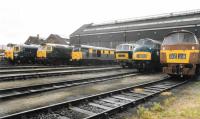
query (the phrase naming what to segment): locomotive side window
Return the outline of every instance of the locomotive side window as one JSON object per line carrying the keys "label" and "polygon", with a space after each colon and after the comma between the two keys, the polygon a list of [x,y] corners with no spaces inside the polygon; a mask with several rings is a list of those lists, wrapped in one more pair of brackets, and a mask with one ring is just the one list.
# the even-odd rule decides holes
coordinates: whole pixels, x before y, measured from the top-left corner
{"label": "locomotive side window", "polygon": [[101,50],[97,50],[97,57],[101,57]]}
{"label": "locomotive side window", "polygon": [[130,50],[133,50],[133,46],[130,46]]}
{"label": "locomotive side window", "polygon": [[170,45],[179,44],[186,43],[184,44],[190,43],[194,44],[198,43],[198,41],[196,37],[191,33],[186,32],[183,32],[179,33],[175,33],[171,34],[164,38],[163,45]]}
{"label": "locomotive side window", "polygon": [[114,51],[110,51],[110,54],[114,54]]}
{"label": "locomotive side window", "polygon": [[86,57],[89,57],[89,49],[87,48],[81,48],[81,51],[85,53],[86,53]]}
{"label": "locomotive side window", "polygon": [[92,56],[95,57],[97,57],[97,50],[93,50]]}

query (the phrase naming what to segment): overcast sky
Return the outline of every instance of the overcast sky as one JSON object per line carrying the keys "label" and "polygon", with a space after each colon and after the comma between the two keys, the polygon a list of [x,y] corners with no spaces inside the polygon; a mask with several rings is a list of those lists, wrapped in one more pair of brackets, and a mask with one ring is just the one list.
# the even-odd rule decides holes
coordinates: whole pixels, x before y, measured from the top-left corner
{"label": "overcast sky", "polygon": [[108,21],[120,19],[130,18],[144,16],[166,13],[197,9],[200,8],[200,0],[0,0],[0,44],[15,43],[23,43],[31,35],[35,36],[39,33],[41,37],[45,38],[52,33],[67,37],[76,30],[82,25],[88,23],[92,23]]}

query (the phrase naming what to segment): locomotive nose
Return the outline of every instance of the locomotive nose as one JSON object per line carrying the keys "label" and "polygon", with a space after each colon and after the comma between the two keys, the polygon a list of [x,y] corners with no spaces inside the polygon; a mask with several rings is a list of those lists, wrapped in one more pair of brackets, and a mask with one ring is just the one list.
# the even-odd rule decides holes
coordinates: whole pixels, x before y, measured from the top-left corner
{"label": "locomotive nose", "polygon": [[116,59],[121,60],[128,60],[129,58],[128,53],[116,53]]}
{"label": "locomotive nose", "polygon": [[46,58],[46,51],[44,50],[38,50],[37,53],[37,58]]}
{"label": "locomotive nose", "polygon": [[82,53],[83,52],[72,52],[72,60],[79,60],[83,58]]}

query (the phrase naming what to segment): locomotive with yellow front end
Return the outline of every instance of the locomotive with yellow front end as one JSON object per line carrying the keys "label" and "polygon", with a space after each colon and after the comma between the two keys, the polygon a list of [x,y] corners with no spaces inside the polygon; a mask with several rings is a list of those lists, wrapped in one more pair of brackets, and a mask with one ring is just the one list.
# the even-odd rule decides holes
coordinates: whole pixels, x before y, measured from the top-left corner
{"label": "locomotive with yellow front end", "polygon": [[133,65],[133,60],[132,56],[133,58],[133,53],[134,49],[137,45],[133,43],[123,43],[125,44],[121,44],[116,47],[116,60],[123,68],[128,67],[132,67]]}
{"label": "locomotive with yellow front end", "polygon": [[9,62],[13,64],[17,64],[32,63],[36,63],[36,55],[38,48],[38,46],[36,45],[28,45],[22,44],[18,45],[17,44],[13,45],[7,48],[4,53],[5,55],[5,59]]}
{"label": "locomotive with yellow front end", "polygon": [[140,71],[154,71],[152,70],[159,71],[161,69],[160,58],[160,52],[161,42],[148,38],[143,38],[145,39],[141,39],[137,41],[136,40],[137,47],[135,47],[133,51],[133,55],[132,59],[133,59],[132,63],[134,67]]}
{"label": "locomotive with yellow front end", "polygon": [[199,51],[200,47],[199,42],[195,34],[189,31],[183,30],[179,30],[181,31],[175,31],[170,33],[166,36],[165,37],[161,47],[161,53],[160,60],[163,65],[163,72],[174,76],[182,76],[180,77],[187,76],[193,76],[198,73],[199,73],[200,55]]}
{"label": "locomotive with yellow front end", "polygon": [[72,53],[72,60],[73,64],[80,64],[87,65],[91,65],[96,64],[94,65],[103,64],[113,64],[115,61],[115,49],[106,48],[104,47],[100,47],[85,45],[74,45]]}
{"label": "locomotive with yellow front end", "polygon": [[71,54],[73,47],[68,45],[53,44],[49,43],[43,43],[45,44],[40,44],[42,45],[38,48],[37,55],[37,62],[41,64],[47,64],[51,65],[56,64],[69,64],[71,59]]}
{"label": "locomotive with yellow front end", "polygon": [[6,60],[10,63],[13,62],[14,59],[13,46],[11,47],[10,45],[9,48],[8,46],[4,52],[4,56],[5,60]]}

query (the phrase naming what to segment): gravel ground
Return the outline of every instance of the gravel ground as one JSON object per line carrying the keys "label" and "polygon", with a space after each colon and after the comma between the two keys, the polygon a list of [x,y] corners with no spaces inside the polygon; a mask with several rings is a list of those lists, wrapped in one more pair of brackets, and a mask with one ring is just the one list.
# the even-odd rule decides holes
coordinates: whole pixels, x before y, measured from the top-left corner
{"label": "gravel ground", "polygon": [[198,79],[193,80],[187,84],[184,85],[174,89],[168,92],[165,92],[156,97],[149,100],[147,102],[133,108],[128,109],[123,112],[112,116],[111,119],[200,119],[200,77],[196,78]]}
{"label": "gravel ground", "polygon": [[[10,88],[17,87],[29,86],[31,85],[44,84],[56,82],[70,80],[75,80],[84,79],[88,78],[97,77],[97,74],[95,73],[86,73],[84,74],[68,75],[64,76],[54,77],[36,78],[28,80],[20,80],[10,81],[0,82],[0,89]],[[124,69],[126,70],[110,71],[106,72],[108,73],[100,72],[98,73],[98,77],[101,76],[105,76],[114,74],[118,73],[122,73],[131,72],[135,70],[129,69]]]}
{"label": "gravel ground", "polygon": [[83,105],[78,106],[79,108],[85,110],[96,113],[100,113],[106,110],[103,109],[98,107],[96,107],[92,106],[87,104],[83,104]]}
{"label": "gravel ground", "polygon": [[[23,111],[25,110],[39,107],[61,102],[77,98],[80,98],[84,96],[88,96],[93,94],[100,93],[126,87],[128,86],[132,86],[139,83],[146,82],[154,80],[158,80],[166,76],[166,75],[159,73],[161,74],[150,74],[135,76],[121,79],[109,81],[101,82],[93,84],[90,84],[72,87],[71,88],[67,88],[51,91],[38,94],[27,96],[16,99],[12,99],[5,101],[0,101],[0,116],[2,116],[6,114],[14,113],[19,111]],[[88,75],[87,73],[85,76]],[[84,75],[80,76],[83,77],[83,76]],[[100,75],[99,73],[98,76]]]}

